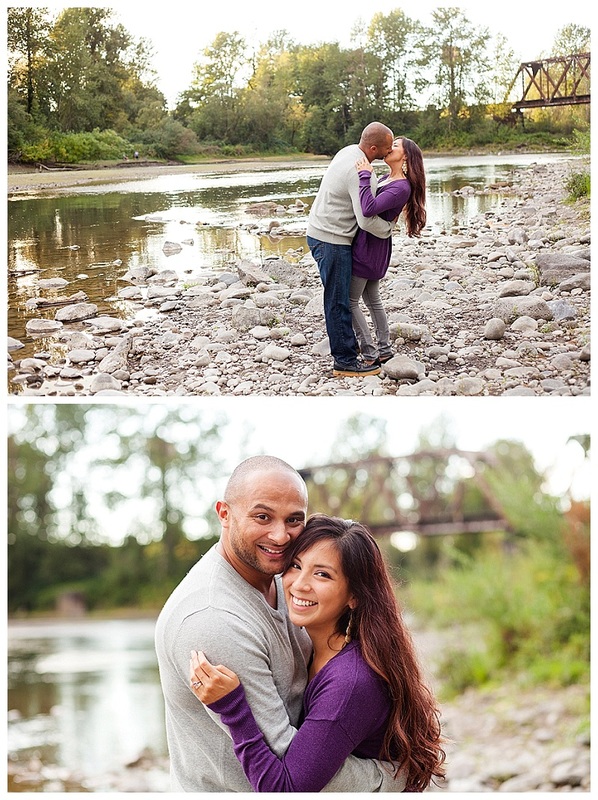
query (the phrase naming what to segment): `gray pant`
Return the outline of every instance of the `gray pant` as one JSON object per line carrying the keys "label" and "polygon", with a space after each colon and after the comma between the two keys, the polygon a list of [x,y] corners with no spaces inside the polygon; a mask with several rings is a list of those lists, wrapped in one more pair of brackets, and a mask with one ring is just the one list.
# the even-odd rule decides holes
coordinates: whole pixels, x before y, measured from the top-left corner
{"label": "gray pant", "polygon": [[[368,360],[372,360],[380,356],[390,355],[392,352],[389,339],[389,329],[386,314],[381,300],[379,291],[380,281],[361,278],[353,275],[351,279],[350,292],[350,302],[352,317],[352,323],[359,345],[362,356]],[[374,345],[366,318],[361,310],[359,302],[362,297],[370,313],[374,327],[378,346]]]}

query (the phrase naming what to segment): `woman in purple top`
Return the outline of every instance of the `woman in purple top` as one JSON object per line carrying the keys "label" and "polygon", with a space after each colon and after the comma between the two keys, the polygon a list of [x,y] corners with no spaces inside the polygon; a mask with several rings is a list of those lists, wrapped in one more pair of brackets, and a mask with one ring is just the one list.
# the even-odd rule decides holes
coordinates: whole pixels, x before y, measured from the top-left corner
{"label": "woman in purple top", "polygon": [[[353,326],[362,355],[366,363],[378,366],[392,358],[389,329],[379,290],[380,279],[387,273],[392,249],[392,237],[381,239],[359,228],[352,245],[353,265],[350,298]],[[390,168],[390,172],[379,181],[376,197],[372,194],[370,183],[372,165],[364,158],[355,163],[359,173],[359,193],[363,216],[370,217],[377,215],[388,221],[396,219],[404,209],[407,236],[418,237],[426,223],[425,198],[425,174],[421,150],[412,140],[402,137],[394,140],[392,152],[384,159]],[[369,310],[376,334],[377,348],[373,342],[366,319],[358,303],[362,297]]]}
{"label": "woman in purple top", "polygon": [[392,762],[396,791],[423,791],[434,777],[442,778],[444,757],[438,711],[433,695],[423,681],[413,645],[398,608],[390,577],[376,542],[367,529],[357,522],[316,514],[310,518],[289,553],[288,566],[282,577],[291,622],[306,629],[314,645],[299,728],[283,758],[273,753],[255,721],[237,675],[222,665],[212,666],[202,653],[192,653],[190,676],[192,690],[229,728],[236,754],[255,792],[314,792],[322,790],[350,755]]}

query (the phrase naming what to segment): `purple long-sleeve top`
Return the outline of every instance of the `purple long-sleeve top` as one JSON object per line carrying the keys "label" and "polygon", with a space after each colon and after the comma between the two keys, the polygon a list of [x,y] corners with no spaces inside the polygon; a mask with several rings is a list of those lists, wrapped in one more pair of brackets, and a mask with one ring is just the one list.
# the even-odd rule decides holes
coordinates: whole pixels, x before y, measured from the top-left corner
{"label": "purple long-sleeve top", "polygon": [[326,786],[350,754],[365,758],[379,758],[391,706],[387,685],[364,661],[358,642],[353,641],[348,644],[323,667],[308,684],[304,695],[302,721],[284,756],[280,759],[270,749],[254,718],[242,685],[208,707],[219,714],[223,723],[229,727],[235,752],[255,792],[318,792]]}
{"label": "purple long-sleeve top", "polygon": [[[360,170],[359,175],[359,196],[363,213],[365,217],[379,216],[388,221],[392,220],[400,214],[411,193],[411,186],[407,179],[380,182],[376,196],[373,195],[370,184],[371,176],[369,170]],[[389,265],[392,248],[392,237],[382,239],[359,228],[352,243],[353,266],[352,273],[358,277],[374,280],[378,280],[385,275]]]}

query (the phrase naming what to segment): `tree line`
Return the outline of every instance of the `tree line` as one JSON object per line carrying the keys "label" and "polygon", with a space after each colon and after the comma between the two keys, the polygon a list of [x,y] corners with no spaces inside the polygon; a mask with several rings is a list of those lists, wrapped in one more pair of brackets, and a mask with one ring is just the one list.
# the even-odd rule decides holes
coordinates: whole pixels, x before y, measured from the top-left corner
{"label": "tree line", "polygon": [[[8,8],[8,149],[11,160],[71,162],[130,157],[137,150],[147,157],[178,159],[253,152],[303,152],[330,154],[358,137],[364,125],[377,118],[429,149],[481,146],[499,141],[503,147],[523,135],[516,131],[505,96],[519,65],[506,38],[473,25],[459,7],[436,8],[427,27],[398,9],[355,25],[350,48],[331,41],[309,46],[296,42],[286,30],[276,31],[254,49],[238,32],[220,33],[199,55],[188,83],[171,111],[157,85],[151,42],[133,37],[107,8],[67,8],[53,17],[44,7]],[[574,129],[589,125],[589,110],[580,107],[530,113],[525,138],[536,143],[570,135]],[[590,29],[572,23],[557,32],[550,55],[589,51]]]}

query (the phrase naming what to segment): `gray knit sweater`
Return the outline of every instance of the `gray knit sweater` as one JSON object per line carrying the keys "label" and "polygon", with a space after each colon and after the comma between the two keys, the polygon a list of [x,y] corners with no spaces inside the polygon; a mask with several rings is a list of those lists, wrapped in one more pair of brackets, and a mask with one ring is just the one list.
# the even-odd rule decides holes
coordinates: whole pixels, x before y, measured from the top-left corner
{"label": "gray knit sweater", "polygon": [[[350,245],[358,228],[365,230],[380,238],[389,238],[394,227],[394,223],[386,221],[377,216],[366,218],[362,212],[359,196],[359,177],[355,164],[364,154],[358,145],[349,145],[338,152],[333,159],[323,177],[308,218],[307,235],[315,239],[333,244]],[[373,171],[371,181],[373,195],[376,193],[377,179]]]}
{"label": "gray knit sweater", "polygon": [[[276,755],[283,755],[296,731],[307,677],[307,662],[311,649],[309,637],[289,622],[280,580],[277,576],[278,609],[271,608],[262,595],[245,581],[217,551],[215,546],[194,566],[168,599],[157,621],[155,640],[166,710],[166,727],[171,766],[171,791],[252,792],[251,787],[235,755],[230,734],[217,715],[210,711],[194,696],[189,687],[189,663],[191,650],[202,650],[213,664],[225,664],[238,674],[258,724]],[[376,761],[351,756],[324,791],[387,791],[385,775]]]}

